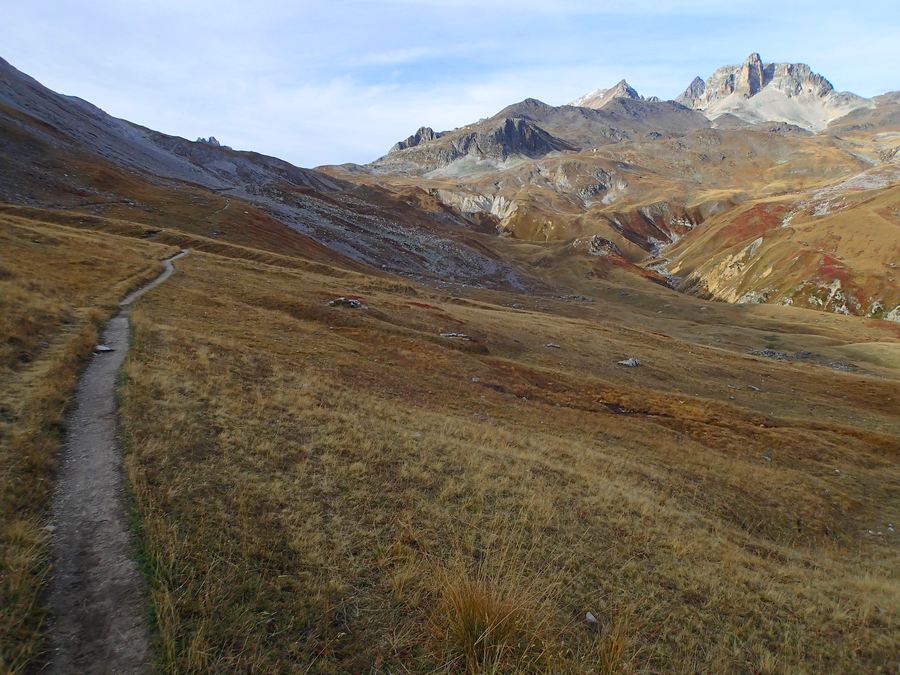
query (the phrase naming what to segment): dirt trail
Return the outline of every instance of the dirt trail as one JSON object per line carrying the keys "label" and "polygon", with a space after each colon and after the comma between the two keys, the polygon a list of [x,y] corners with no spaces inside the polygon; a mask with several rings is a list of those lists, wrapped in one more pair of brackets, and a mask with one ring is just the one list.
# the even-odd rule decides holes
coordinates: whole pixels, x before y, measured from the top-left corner
{"label": "dirt trail", "polygon": [[183,251],[165,262],[165,270],[151,282],[131,293],[119,303],[122,309],[104,328],[101,343],[113,349],[95,354],[79,381],[75,406],[65,441],[51,507],[51,550],[54,574],[49,600],[50,610],[49,635],[51,646],[50,665],[54,673],[130,673],[150,671],[151,665],[144,588],[129,527],[124,492],[121,452],[116,439],[115,387],[117,376],[129,348],[129,306],[136,298],[165,281],[175,271],[172,262],[188,253]]}

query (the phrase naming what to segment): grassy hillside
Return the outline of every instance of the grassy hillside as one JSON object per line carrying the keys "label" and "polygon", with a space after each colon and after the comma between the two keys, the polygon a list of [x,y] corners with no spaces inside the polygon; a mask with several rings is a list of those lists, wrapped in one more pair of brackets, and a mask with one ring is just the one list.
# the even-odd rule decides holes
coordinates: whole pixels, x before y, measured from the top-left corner
{"label": "grassy hillside", "polygon": [[[898,332],[893,324],[777,306],[732,306],[683,296],[603,261],[572,257],[565,265],[541,263],[568,254],[549,246],[504,241],[501,254],[546,274],[544,294],[524,295],[462,287],[443,290],[165,229],[122,221],[30,209],[2,211],[3,391],[3,588],[3,668],[36,668],[41,662],[39,594],[47,571],[42,527],[54,459],[76,375],[96,340],[97,327],[127,289],[156,274],[159,259],[179,248],[193,249],[169,281],[140,300],[133,312],[134,340],[121,385],[121,423],[152,600],[159,665],[163,672],[265,670],[324,672],[399,671],[874,671],[891,667],[900,612],[896,538],[898,463]],[[778,354],[810,353],[803,360],[781,361],[749,353],[766,349]],[[365,308],[328,306],[338,296],[359,297]],[[643,360],[637,369],[616,364],[629,355]]]}
{"label": "grassy hillside", "polygon": [[878,317],[895,316],[900,305],[900,288],[896,276],[896,261],[900,255],[900,241],[896,236],[900,203],[900,187],[895,184],[884,187],[876,176],[861,175],[855,182],[871,181],[874,185],[861,190],[854,182],[799,195],[749,203],[712,219],[664,254],[673,261],[669,266],[669,271],[686,278],[685,285],[696,289],[702,294],[730,302],[769,302],[816,308],[839,313]]}
{"label": "grassy hillside", "polygon": [[[846,373],[819,362],[785,363],[748,355],[748,348],[812,349],[828,363],[855,345],[898,346],[892,325],[779,307],[733,307],[706,303],[639,281],[592,281],[594,303],[470,290],[452,295],[403,282],[326,268],[296,269],[200,253],[187,257],[171,281],[143,300],[134,317],[136,339],[122,390],[123,424],[153,588],[163,671],[309,670],[314,672],[481,671],[872,671],[892,667],[900,615],[896,537],[886,526],[897,521],[898,386],[890,361],[857,348],[858,372]],[[330,298],[357,295],[368,308],[328,307]],[[630,370],[615,363],[637,355],[645,364]],[[466,333],[472,340],[441,338],[441,332]]]}

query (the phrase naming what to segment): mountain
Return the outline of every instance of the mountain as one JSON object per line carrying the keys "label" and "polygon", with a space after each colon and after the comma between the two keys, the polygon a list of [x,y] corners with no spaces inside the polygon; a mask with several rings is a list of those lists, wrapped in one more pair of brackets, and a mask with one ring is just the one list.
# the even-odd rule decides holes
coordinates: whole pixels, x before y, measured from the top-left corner
{"label": "mountain", "polygon": [[361,191],[355,184],[310,169],[300,168],[278,158],[227,148],[211,137],[194,142],[152,130],[112,116],[82,99],[53,92],[0,58],[0,201],[30,206],[69,209],[166,226],[176,223],[205,236],[279,250],[304,250],[328,260],[340,259],[350,266],[366,266],[405,274],[487,284],[519,284],[521,276],[472,238],[465,221],[439,206],[430,211],[418,208],[414,197],[401,196],[373,185]]}
{"label": "mountain", "polygon": [[502,163],[511,158],[538,157],[554,152],[574,149],[571,145],[547,132],[532,121],[521,116],[499,114],[486,122],[469,126],[454,132],[435,133],[426,127],[404,141],[396,143],[381,163],[395,168],[402,162],[410,163],[412,170],[426,172],[445,167],[465,158]]}
{"label": "mountain", "polygon": [[0,673],[87,672],[426,672],[896,672],[900,587],[898,541],[900,325],[879,319],[900,319],[900,95],[887,94],[815,133],[784,122],[749,124],[730,114],[711,120],[679,103],[616,97],[598,109],[521,100],[484,120],[444,133],[422,126],[372,165],[301,168],[274,157],[228,148],[212,136],[192,141],[114,118],[88,102],[55,93],[0,61]]}
{"label": "mountain", "polygon": [[741,65],[730,65],[719,68],[705,81],[697,76],[676,101],[695,110],[702,110],[711,120],[728,113],[751,123],[774,121],[788,122],[811,130],[821,130],[831,122],[859,108],[868,108],[874,106],[869,100],[848,92],[835,92],[832,83],[803,63],[764,63],[758,53],[751,53]]}
{"label": "mountain", "polygon": [[572,106],[552,106],[535,99],[528,99],[506,107],[491,117],[455,130],[437,133],[425,126],[408,138],[395,144],[388,153],[368,166],[377,173],[423,175],[437,171],[447,175],[469,175],[491,171],[527,159],[534,159],[556,153],[575,152],[613,143],[650,136],[656,138],[671,137],[711,126],[702,114],[675,103],[616,97],[607,102],[602,109]]}
{"label": "mountain", "polygon": [[623,79],[609,89],[597,89],[573,100],[567,105],[596,109],[600,109],[615,99],[622,98],[626,99],[639,100],[643,98]]}
{"label": "mountain", "polygon": [[900,104],[892,93],[869,100],[834,91],[830,83],[803,64],[766,64],[754,53],[742,65],[721,67],[705,81],[696,77],[676,102],[641,98],[624,80],[611,89],[599,90],[560,107],[530,98],[506,107],[490,117],[445,133],[424,127],[367,166],[319,167],[328,176],[405,193],[420,190],[477,229],[512,239],[547,244],[570,242],[576,251],[588,251],[594,236],[615,246],[615,257],[639,269],[660,273],[678,290],[732,302],[779,302],[837,312],[896,318],[900,295],[890,263],[900,256],[895,207],[900,126]]}
{"label": "mountain", "polygon": [[[193,142],[113,117],[80,98],[59,95],[0,60],[0,201],[22,206],[67,210],[147,224],[150,229],[175,225],[203,237],[280,251],[299,251],[320,260],[444,282],[515,288],[535,288],[560,265],[609,265],[687,292],[732,302],[774,302],[878,317],[899,318],[900,292],[891,264],[900,257],[898,193],[900,150],[900,95],[873,97],[819,131],[767,114],[748,117],[747,107],[779,97],[808,111],[850,100],[805,66],[765,63],[754,54],[742,66],[721,68],[705,82],[697,78],[678,102],[615,95],[599,107],[554,106],[532,98],[507,106],[488,118],[445,132],[423,126],[372,163],[302,169],[277,158],[230,148],[210,137]],[[549,255],[540,271],[509,255],[516,242],[567,253]],[[593,239],[609,242],[609,256],[589,256]]]}

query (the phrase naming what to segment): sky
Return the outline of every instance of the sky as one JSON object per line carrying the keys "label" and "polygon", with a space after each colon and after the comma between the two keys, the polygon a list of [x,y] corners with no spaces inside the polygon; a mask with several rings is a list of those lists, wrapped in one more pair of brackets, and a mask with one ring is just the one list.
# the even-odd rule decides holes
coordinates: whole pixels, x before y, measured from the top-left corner
{"label": "sky", "polygon": [[53,90],[87,99],[111,114],[168,133],[190,138],[213,135],[226,145],[278,156],[300,166],[372,161],[422,125],[447,130],[493,115],[505,106],[531,96],[556,105],[624,78],[643,95],[674,98],[698,75],[704,78],[719,66],[743,61],[750,52],[758,51],[765,62],[805,62],[840,89],[869,96],[900,88],[900,2],[672,0],[379,0],[243,0],[0,0],[0,56]]}

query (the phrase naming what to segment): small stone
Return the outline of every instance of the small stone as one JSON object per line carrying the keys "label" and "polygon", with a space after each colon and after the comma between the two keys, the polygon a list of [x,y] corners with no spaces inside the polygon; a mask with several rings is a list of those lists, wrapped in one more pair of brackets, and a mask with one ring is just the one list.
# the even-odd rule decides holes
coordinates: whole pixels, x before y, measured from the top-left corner
{"label": "small stone", "polygon": [[356,309],[357,308],[367,308],[359,299],[353,298],[348,298],[343,296],[329,301],[328,305],[332,307],[347,307]]}
{"label": "small stone", "polygon": [[473,383],[478,383],[480,382],[480,378],[478,376],[474,376],[469,380]]}
{"label": "small stone", "polygon": [[753,385],[748,385],[748,389],[758,392],[762,390],[758,387]]}
{"label": "small stone", "polygon": [[584,621],[590,629],[595,630],[599,630],[599,622],[597,618],[589,611],[585,615]]}
{"label": "small stone", "polygon": [[94,351],[97,353],[103,353],[115,351],[112,347],[104,344],[99,344],[95,346]]}
{"label": "small stone", "polygon": [[560,345],[555,343],[548,343],[544,345],[546,348],[561,349]]}
{"label": "small stone", "polygon": [[473,339],[469,335],[462,333],[450,332],[445,333],[440,333],[440,336],[444,338],[450,338],[461,339],[466,341],[470,341]]}
{"label": "small stone", "polygon": [[633,357],[629,357],[629,358],[619,361],[618,365],[629,367],[637,367],[643,365],[639,358]]}

